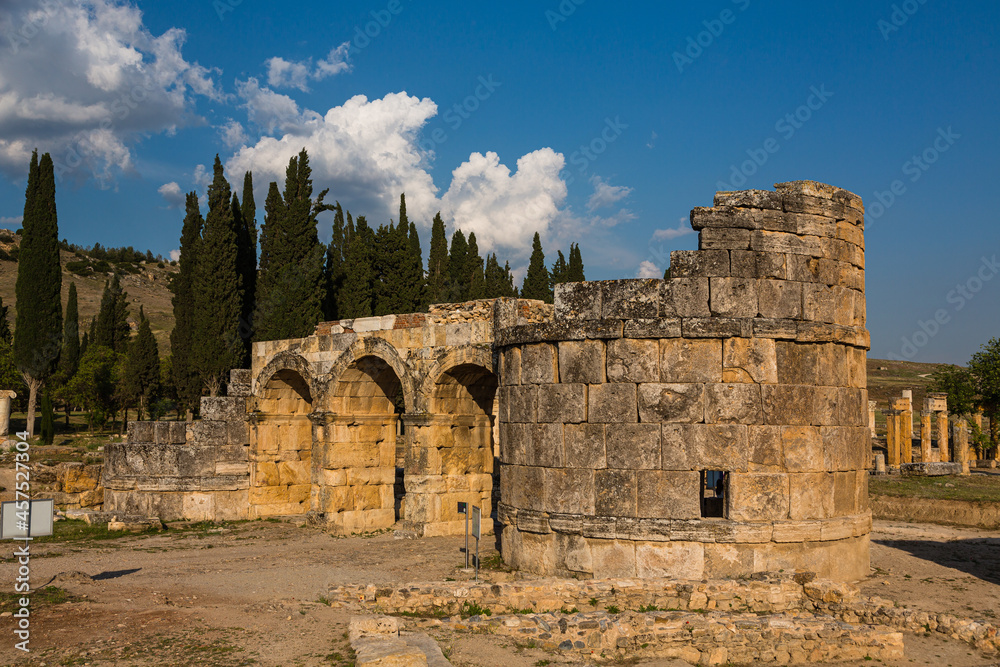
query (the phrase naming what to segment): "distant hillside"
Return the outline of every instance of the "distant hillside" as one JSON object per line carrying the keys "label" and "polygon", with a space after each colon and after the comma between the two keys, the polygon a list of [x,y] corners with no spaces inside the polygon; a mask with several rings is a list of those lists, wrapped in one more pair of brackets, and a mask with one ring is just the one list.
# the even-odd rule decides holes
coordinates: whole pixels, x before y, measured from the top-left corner
{"label": "distant hillside", "polygon": [[869,399],[877,401],[879,409],[888,408],[890,398],[900,397],[903,389],[912,389],[914,411],[919,413],[922,408],[924,399],[931,388],[933,374],[951,366],[949,364],[933,363],[922,363],[874,359],[868,358],[867,363]]}
{"label": "distant hillside", "polygon": [[[170,276],[179,270],[166,262],[161,269],[156,262],[143,262],[134,265],[138,273],[125,273],[121,275],[122,288],[128,293],[130,305],[130,323],[137,323],[139,307],[142,305],[158,343],[161,357],[169,353],[169,335],[174,325],[171,301],[172,294],[168,288]],[[88,331],[91,319],[98,313],[105,283],[111,274],[93,273],[85,277],[71,272],[66,268],[67,262],[81,262],[81,257],[71,252],[61,251],[60,256],[62,268],[62,301],[65,308],[70,282],[76,283],[80,318],[80,333]],[[0,295],[5,306],[10,306],[9,319],[13,328],[16,309],[15,288],[18,264],[14,261],[0,259]],[[9,254],[19,244],[20,236],[0,235],[0,249]]]}

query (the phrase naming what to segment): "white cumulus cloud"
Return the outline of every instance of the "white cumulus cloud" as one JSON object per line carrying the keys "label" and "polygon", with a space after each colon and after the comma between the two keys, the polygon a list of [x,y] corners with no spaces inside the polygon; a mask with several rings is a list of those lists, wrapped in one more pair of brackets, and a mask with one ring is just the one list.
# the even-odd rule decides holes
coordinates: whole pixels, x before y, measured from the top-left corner
{"label": "white cumulus cloud", "polygon": [[602,180],[599,176],[596,175],[591,177],[590,182],[594,187],[594,191],[588,200],[587,205],[587,209],[591,211],[609,206],[627,197],[632,192],[632,188],[624,186],[612,186]]}
{"label": "white cumulus cloud", "polygon": [[58,176],[81,180],[92,175],[103,181],[114,180],[119,174],[133,170],[132,146],[145,137],[199,121],[193,110],[195,96],[225,99],[213,80],[214,71],[185,60],[181,52],[186,34],[175,27],[154,36],[144,24],[139,8],[112,0],[79,0],[67,3],[36,0],[7,0],[0,11],[0,26],[7,38],[5,48],[0,50],[0,169],[13,177],[22,177],[34,147],[52,154]]}
{"label": "white cumulus cloud", "polygon": [[320,59],[314,66],[311,58],[301,61],[290,61],[280,57],[272,57],[265,62],[267,67],[268,85],[275,88],[287,87],[309,92],[309,80],[321,80],[349,70],[348,55],[350,42],[346,42],[332,49],[326,58]]}
{"label": "white cumulus cloud", "polygon": [[158,187],[158,193],[165,199],[168,208],[179,208],[185,204],[185,196],[180,187],[176,182],[170,182]]}
{"label": "white cumulus cloud", "polygon": [[652,262],[648,260],[645,260],[640,263],[636,274],[636,278],[662,278],[664,274],[664,270],[660,268]]}

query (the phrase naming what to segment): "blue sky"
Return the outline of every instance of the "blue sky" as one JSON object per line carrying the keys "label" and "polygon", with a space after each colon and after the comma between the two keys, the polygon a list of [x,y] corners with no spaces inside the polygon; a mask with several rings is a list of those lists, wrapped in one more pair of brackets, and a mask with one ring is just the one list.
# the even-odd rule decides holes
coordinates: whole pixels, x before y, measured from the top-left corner
{"label": "blue sky", "polygon": [[[287,160],[302,147],[309,148],[316,187],[377,225],[393,217],[399,192],[406,191],[409,213],[425,233],[439,209],[452,230],[456,224],[519,269],[526,264],[532,233],[540,230],[550,262],[557,249],[579,241],[590,279],[660,275],[672,250],[695,248],[697,239],[685,220],[691,207],[710,205],[716,188],[770,188],[774,182],[813,178],[862,195],[868,208],[867,279],[871,356],[962,363],[1000,328],[1000,234],[995,203],[998,148],[998,3],[943,1],[803,3],[744,0],[627,4],[580,0],[491,3],[392,1],[282,4],[235,0],[124,4],[107,0],[4,0],[0,10],[0,223],[18,224],[28,157],[35,145],[64,166],[57,185],[61,235],[76,244],[131,245],[166,255],[178,246],[184,191],[205,192],[207,170],[218,152],[233,183],[252,168],[261,215],[268,180],[281,180]],[[329,218],[320,233],[329,239]]]}

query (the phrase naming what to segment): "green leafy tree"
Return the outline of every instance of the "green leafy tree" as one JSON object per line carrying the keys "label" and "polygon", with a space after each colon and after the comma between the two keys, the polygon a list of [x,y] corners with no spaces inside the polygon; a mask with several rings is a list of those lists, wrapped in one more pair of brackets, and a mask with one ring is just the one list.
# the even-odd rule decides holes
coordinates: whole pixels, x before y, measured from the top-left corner
{"label": "green leafy tree", "polygon": [[13,390],[19,394],[15,401],[16,403],[24,403],[22,393],[23,379],[14,362],[12,345],[9,342],[0,340],[0,389],[8,389]]}
{"label": "green leafy tree", "polygon": [[[55,377],[57,387],[65,384],[77,371],[81,354],[81,344],[79,332],[78,296],[75,282],[70,282],[68,297],[64,319],[63,346],[60,358],[58,371]],[[71,403],[64,401],[64,406],[66,424],[70,424],[71,410]]]}
{"label": "green leafy tree", "polygon": [[171,345],[173,384],[176,389],[179,403],[186,409],[192,411],[198,410],[202,387],[193,356],[193,330],[195,314],[194,283],[194,270],[196,265],[201,233],[204,222],[199,207],[197,193],[191,192],[186,195],[186,210],[180,241],[179,271],[174,277],[170,287],[173,293],[172,301],[175,325],[170,335]]}
{"label": "green leafy tree", "polygon": [[440,303],[447,300],[447,286],[449,274],[449,261],[448,242],[444,223],[438,211],[433,220],[427,272],[427,280],[425,294],[425,304]]}
{"label": "green leafy tree", "polygon": [[933,377],[933,385],[934,391],[947,393],[948,409],[954,414],[963,415],[972,414],[976,409],[977,390],[975,384],[975,379],[968,369],[955,366],[950,366],[936,373]]}
{"label": "green leafy tree", "polygon": [[423,298],[426,282],[423,265],[422,251],[418,232],[415,223],[409,222],[409,245],[404,273],[408,288],[406,297],[406,301],[408,305],[407,312],[415,312],[423,310]]}
{"label": "green leafy tree", "polygon": [[280,205],[270,191],[265,203],[266,217],[262,235],[261,262],[257,286],[257,304],[254,320],[257,341],[304,337],[310,335],[322,319],[326,288],[324,267],[326,251],[318,238],[316,217],[323,211],[333,208],[323,202],[328,190],[324,190],[314,200],[308,153],[303,149],[297,157],[291,158],[286,173],[285,188]]}
{"label": "green leafy tree", "polygon": [[131,332],[128,322],[128,296],[121,286],[119,277],[117,273],[106,283],[96,323],[94,343],[107,347],[118,353],[125,353]]}
{"label": "green leafy tree", "polygon": [[195,268],[193,285],[195,310],[192,355],[203,385],[208,389],[210,396],[216,396],[230,371],[241,363],[244,352],[243,341],[239,334],[239,325],[243,295],[241,278],[237,261],[237,234],[230,197],[230,187],[225,178],[221,162],[217,154],[215,161],[213,182],[208,189],[209,210],[205,220]]}
{"label": "green leafy tree", "polygon": [[65,386],[65,398],[82,407],[88,412],[88,425],[92,430],[94,426],[103,426],[116,411],[115,394],[117,379],[115,372],[119,355],[106,346],[91,344],[81,358],[78,371]]}
{"label": "green leafy tree", "polygon": [[1000,339],[994,338],[987,343],[981,346],[981,350],[973,355],[968,364],[969,371],[975,380],[975,385],[978,395],[978,403],[990,421],[990,441],[993,448],[997,447],[1000,442]]}
{"label": "green leafy tree", "polygon": [[62,345],[61,269],[59,259],[59,246],[53,163],[48,152],[39,160],[36,150],[31,157],[25,200],[15,293],[18,306],[17,310],[13,346],[14,360],[28,388],[27,427],[29,434],[33,434],[38,391],[45,379],[55,371]]}
{"label": "green leafy tree", "polygon": [[384,315],[393,313],[406,312],[406,298],[407,288],[404,282],[403,270],[409,251],[408,228],[403,229],[401,224],[395,226],[391,225],[380,225],[376,232],[373,257],[373,264],[375,272],[374,281],[374,315]]}
{"label": "green leafy tree", "polygon": [[550,279],[548,270],[545,265],[545,260],[539,234],[536,232],[533,239],[532,250],[527,271],[520,293],[522,298],[542,300],[547,303],[552,303],[553,295],[550,285]]}
{"label": "green leafy tree", "polygon": [[504,267],[500,266],[495,252],[487,257],[485,269],[485,298],[510,297],[517,297],[517,291],[514,287],[513,278],[507,263]]}

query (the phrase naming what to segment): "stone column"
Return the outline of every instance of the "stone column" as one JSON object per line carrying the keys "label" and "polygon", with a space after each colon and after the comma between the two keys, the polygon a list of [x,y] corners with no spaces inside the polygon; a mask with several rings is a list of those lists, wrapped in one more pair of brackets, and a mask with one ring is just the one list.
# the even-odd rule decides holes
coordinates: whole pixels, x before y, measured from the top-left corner
{"label": "stone column", "polygon": [[914,433],[913,408],[913,403],[912,390],[906,389],[901,391],[901,395],[905,402],[904,428],[906,429],[907,436],[907,440],[911,442]]}
{"label": "stone column", "polygon": [[932,420],[933,412],[925,410],[921,412],[921,462],[931,462],[932,450]]}
{"label": "stone column", "polygon": [[876,415],[877,401],[869,400],[868,403],[868,409],[869,427],[872,439],[876,438]]}
{"label": "stone column", "polygon": [[955,461],[961,464],[962,468],[962,475],[966,475],[970,474],[970,468],[967,424],[965,420],[958,420],[955,424],[955,434],[954,449]]}
{"label": "stone column", "polygon": [[937,412],[938,445],[941,461],[944,462],[955,460],[949,455],[949,435],[948,431],[949,427],[948,412]]}
{"label": "stone column", "polygon": [[899,411],[890,409],[883,412],[886,418],[887,448],[887,465],[899,467],[900,459],[899,434],[899,421],[898,419]]}
{"label": "stone column", "polygon": [[9,432],[9,422],[11,407],[11,403],[12,399],[16,398],[16,393],[11,390],[0,390],[0,436],[6,436]]}
{"label": "stone column", "polygon": [[900,463],[912,463],[912,429],[911,420],[912,414],[911,405],[911,401],[905,397],[891,399],[890,407],[898,413],[897,420],[897,438],[899,445]]}

